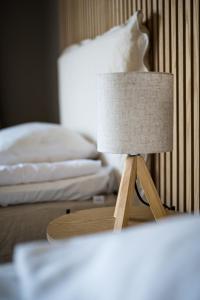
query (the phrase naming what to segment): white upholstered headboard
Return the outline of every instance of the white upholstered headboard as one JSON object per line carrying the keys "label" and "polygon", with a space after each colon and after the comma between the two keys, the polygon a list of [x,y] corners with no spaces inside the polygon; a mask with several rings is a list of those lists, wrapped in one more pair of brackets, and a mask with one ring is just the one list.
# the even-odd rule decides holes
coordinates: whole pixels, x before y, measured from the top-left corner
{"label": "white upholstered headboard", "polygon": [[[92,40],[85,40],[78,44],[72,45],[64,50],[58,61],[59,89],[59,99],[61,124],[69,128],[77,131],[83,134],[87,137],[96,142],[97,114],[97,73],[118,72],[141,71],[147,71],[147,54],[149,43],[149,39],[147,30],[142,24],[142,13],[138,11],[124,24],[113,28],[104,34]],[[121,169],[122,159],[122,155],[105,154],[103,157],[106,163],[113,165],[119,170]]]}

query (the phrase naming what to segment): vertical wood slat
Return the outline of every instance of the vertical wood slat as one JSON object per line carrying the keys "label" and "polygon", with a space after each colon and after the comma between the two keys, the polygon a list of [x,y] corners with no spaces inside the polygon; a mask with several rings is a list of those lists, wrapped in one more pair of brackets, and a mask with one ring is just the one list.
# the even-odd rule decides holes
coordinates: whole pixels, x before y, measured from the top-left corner
{"label": "vertical wood slat", "polygon": [[59,23],[59,47],[60,53],[65,46],[66,36],[66,18],[67,20],[66,11],[66,6],[65,8],[66,2],[63,0],[59,0],[59,6],[58,10],[59,16],[58,15]]}
{"label": "vertical wood slat", "polygon": [[[159,50],[159,69],[157,69],[161,72],[164,72],[165,70],[165,63],[164,59],[165,47],[164,41],[165,41],[164,23],[163,8],[164,3],[163,0],[159,0],[158,3],[158,10],[159,24],[158,28]],[[165,180],[166,182],[165,173],[165,155],[166,154],[162,153],[160,155],[160,196],[162,201],[165,202]]]}
{"label": "vertical wood slat", "polygon": [[[158,26],[159,28],[158,19],[158,2],[157,0],[153,0],[152,7],[152,28],[153,26],[152,35],[152,43],[153,61],[152,70],[157,71],[159,71],[159,47],[158,40],[159,42],[158,33]],[[160,195],[160,161],[159,154],[155,154],[155,181],[158,191]]]}
{"label": "vertical wood slat", "polygon": [[137,1],[136,0],[132,0],[133,10],[134,13],[137,9]]}
{"label": "vertical wood slat", "polygon": [[[171,72],[171,53],[170,48],[171,50],[171,45],[170,41],[171,35],[170,18],[171,10],[170,1],[166,0],[164,2],[164,24],[165,24],[164,28],[165,32],[164,31],[165,39],[165,58],[164,56],[165,62],[165,72]],[[172,205],[172,201],[171,184],[171,153],[169,152],[165,154],[165,196],[166,202],[168,205]]]}
{"label": "vertical wood slat", "polygon": [[200,157],[199,159],[200,151],[200,138],[199,134],[200,126],[200,119],[199,121],[200,113],[200,107],[199,103],[200,99],[200,90],[199,86],[200,82],[200,76],[199,74],[200,70],[199,50],[200,52],[199,45],[199,17],[200,9],[199,4],[200,6],[199,0],[194,0],[193,7],[193,46],[194,44],[193,51],[193,63],[194,67],[193,72],[194,76],[193,81],[194,99],[193,116],[194,128],[193,126],[194,132],[194,171],[193,169],[194,177],[194,211],[197,212],[200,210],[200,189],[199,191],[200,181],[199,173],[200,167]]}
{"label": "vertical wood slat", "polygon": [[186,80],[185,84],[186,92],[186,177],[186,207],[187,211],[191,211],[192,189],[192,118],[192,108],[191,79],[191,67],[192,69],[191,60],[191,43],[192,45],[191,36],[191,2],[189,1],[185,1],[185,31],[186,51],[185,70],[186,76]]}
{"label": "vertical wood slat", "polygon": [[174,136],[173,142],[172,163],[172,202],[175,207],[177,207],[178,197],[178,190],[177,186],[178,182],[177,161],[177,112],[177,25],[176,21],[177,13],[177,2],[173,0],[171,3],[171,68],[172,72],[174,75],[174,127],[173,138]]}
{"label": "vertical wood slat", "polygon": [[178,81],[177,85],[179,97],[179,122],[178,126],[179,144],[179,155],[178,159],[179,163],[179,200],[178,207],[177,207],[179,211],[184,212],[186,206],[185,203],[186,196],[185,195],[186,178],[185,169],[185,162],[184,164],[185,155],[185,106],[184,108],[185,102],[185,97],[184,88],[185,84],[184,61],[185,56],[184,39],[184,9],[183,0],[178,0],[178,5],[179,11],[178,16],[178,72],[179,70],[178,77]]}
{"label": "vertical wood slat", "polygon": [[[146,23],[146,25],[149,31],[151,36],[150,39],[153,40],[153,30],[152,21],[153,23],[152,18],[153,20],[152,15],[152,9],[153,11],[152,5],[152,1],[148,1],[146,0],[146,15],[147,13],[146,20],[147,18]],[[149,50],[148,57],[149,62],[149,66],[150,70],[152,70],[153,60],[153,49],[152,45]],[[152,161],[153,163],[153,160]]]}
{"label": "vertical wood slat", "polygon": [[92,38],[104,32],[113,26],[123,23],[127,19],[138,9],[142,9],[144,14],[144,19],[150,32],[151,47],[150,54],[151,70],[158,71],[172,72],[174,75],[174,118],[175,122],[174,131],[174,149],[172,153],[168,153],[155,156],[155,179],[158,190],[161,194],[162,199],[168,204],[173,204],[181,211],[190,211],[194,209],[197,213],[200,209],[199,194],[199,152],[200,148],[199,141],[199,41],[199,0],[89,0],[59,0],[60,10],[60,48],[63,49],[68,45],[79,41],[83,39]]}

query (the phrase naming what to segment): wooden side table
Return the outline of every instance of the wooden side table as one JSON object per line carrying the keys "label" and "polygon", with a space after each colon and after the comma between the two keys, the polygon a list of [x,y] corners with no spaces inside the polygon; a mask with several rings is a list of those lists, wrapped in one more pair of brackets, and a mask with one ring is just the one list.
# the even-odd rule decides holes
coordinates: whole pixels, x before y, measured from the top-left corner
{"label": "wooden side table", "polygon": [[[115,218],[113,217],[114,213],[114,207],[104,207],[100,208],[90,209],[79,211],[69,214],[60,217],[50,222],[47,228],[47,238],[49,242],[88,234],[92,234],[109,230],[113,230]],[[149,208],[144,206],[138,206],[131,208],[130,218],[128,226],[133,226],[141,224],[147,222],[154,221],[154,218]]]}

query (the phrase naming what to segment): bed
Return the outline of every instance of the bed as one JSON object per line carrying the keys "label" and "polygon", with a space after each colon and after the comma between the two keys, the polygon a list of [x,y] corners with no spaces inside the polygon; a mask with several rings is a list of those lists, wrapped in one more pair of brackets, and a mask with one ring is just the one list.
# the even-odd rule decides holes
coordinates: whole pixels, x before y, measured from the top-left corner
{"label": "bed", "polygon": [[[0,236],[0,251],[1,259],[10,257],[14,245],[19,242],[45,238],[45,231],[47,223],[59,215],[65,213],[68,208],[74,210],[85,208],[91,208],[96,206],[93,196],[98,195],[109,195],[116,191],[119,182],[121,169],[123,164],[124,157],[120,155],[102,155],[98,157],[95,144],[96,140],[96,113],[97,109],[95,100],[97,96],[98,86],[96,85],[98,73],[115,72],[148,71],[147,57],[149,45],[148,31],[142,23],[142,12],[136,12],[125,24],[113,28],[104,34],[92,40],[87,40],[72,46],[63,51],[58,61],[59,95],[61,126],[49,124],[29,124],[21,128],[21,134],[15,127],[11,132],[9,140],[7,132],[3,136],[7,142],[8,148],[6,152],[4,143],[0,141],[0,164],[15,164],[21,162],[25,164],[35,163],[39,164],[44,162],[53,163],[59,161],[78,159],[102,160],[101,170],[92,174],[87,174],[82,178],[69,179],[60,178],[40,183],[36,182],[26,182],[26,176],[22,176],[22,181],[12,185],[0,186],[0,204],[8,207],[0,208],[1,231]],[[105,198],[103,205],[114,205],[116,197],[110,196]],[[89,182],[87,191],[85,180]],[[70,144],[65,142],[70,138]],[[44,157],[44,147],[46,152]],[[8,149],[14,150],[9,152]]]}
{"label": "bed", "polygon": [[92,208],[98,205],[114,205],[114,197],[107,199],[106,195],[112,194],[116,189],[116,182],[112,166],[102,166],[102,162],[99,160],[95,145],[84,138],[78,133],[56,124],[36,123],[28,123],[19,125],[2,130],[0,134],[0,219],[1,226],[0,243],[0,259],[3,261],[10,259],[14,245],[20,242],[45,239],[45,233],[48,223],[54,218],[67,212],[84,208]]}

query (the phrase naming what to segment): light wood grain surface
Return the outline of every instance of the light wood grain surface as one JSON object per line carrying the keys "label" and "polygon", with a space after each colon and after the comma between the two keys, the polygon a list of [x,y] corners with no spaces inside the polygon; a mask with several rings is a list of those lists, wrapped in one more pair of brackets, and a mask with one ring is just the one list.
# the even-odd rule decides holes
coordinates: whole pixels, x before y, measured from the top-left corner
{"label": "light wood grain surface", "polygon": [[[49,223],[47,230],[47,238],[49,242],[52,242],[58,240],[90,234],[98,233],[106,231],[113,231],[114,224],[115,220],[114,216],[114,207],[107,207],[105,208],[89,209],[62,216]],[[130,217],[128,227],[141,225],[147,222],[154,222],[154,218],[149,208],[144,206],[136,206],[131,209],[130,213]],[[168,217],[175,214],[172,212],[167,212]]]}
{"label": "light wood grain surface", "polygon": [[200,93],[200,87],[199,89],[200,81],[199,70],[200,62],[199,55],[200,51],[199,46],[199,25],[200,27],[199,20],[199,0],[194,0],[193,7],[193,32],[192,30],[193,36],[192,35],[193,43],[193,52],[192,54],[194,67],[193,72],[193,84],[194,98],[193,113],[194,111],[193,120],[193,128],[192,132],[194,132],[193,144],[194,150],[194,168],[192,168],[193,174],[194,187],[192,197],[194,196],[194,200],[192,202],[194,206],[194,211],[197,212],[200,210],[200,203],[199,199],[200,191],[200,175],[199,177],[200,171],[199,172],[200,161],[199,157],[200,155],[200,151],[199,147],[200,143],[200,134],[199,132],[200,128],[199,124],[200,106],[200,101],[199,97]]}
{"label": "light wood grain surface", "polygon": [[[164,1],[163,8],[164,13],[163,17],[165,26],[164,27],[164,38],[165,36],[164,43],[164,59],[165,63],[164,67],[164,71],[167,72],[171,73],[171,51],[170,53],[171,43],[170,34],[171,26],[170,19],[171,21],[170,10],[170,2],[168,1]],[[167,182],[163,184],[167,187],[165,187],[165,201],[169,206],[172,205],[172,195],[171,174],[172,170],[171,165],[172,154],[171,152],[167,152],[164,157],[165,163],[165,172],[164,177],[166,181]]]}
{"label": "light wood grain surface", "polygon": [[183,200],[178,202],[178,208],[181,212],[185,210],[185,186],[186,178],[185,174],[186,168],[184,158],[185,160],[185,130],[184,126],[185,122],[185,95],[183,87],[184,79],[184,59],[185,54],[184,43],[184,9],[183,2],[182,0],[178,0],[179,13],[177,17],[178,19],[178,31],[179,29],[178,38],[178,50],[179,48],[178,56],[179,76],[177,86],[179,98],[179,114],[178,133],[179,139],[178,144],[179,148],[178,167],[179,176],[178,180],[179,190],[179,198]]}
{"label": "light wood grain surface", "polygon": [[115,212],[114,215],[116,219],[115,221],[114,228],[115,229],[117,230],[122,228],[123,227],[127,226],[129,217],[129,213],[132,205],[132,201],[134,193],[135,188],[135,184],[137,173],[137,157],[127,157],[125,161],[124,171],[123,172],[120,184],[119,192],[118,194]]}

